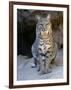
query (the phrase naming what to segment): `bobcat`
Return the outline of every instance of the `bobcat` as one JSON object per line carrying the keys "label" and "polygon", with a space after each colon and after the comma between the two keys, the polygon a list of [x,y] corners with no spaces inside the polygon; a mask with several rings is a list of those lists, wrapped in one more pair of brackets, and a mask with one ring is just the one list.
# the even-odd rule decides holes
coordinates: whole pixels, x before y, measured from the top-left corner
{"label": "bobcat", "polygon": [[49,13],[46,18],[45,18],[38,16],[37,17],[38,21],[36,27],[36,38],[34,44],[32,46],[32,53],[34,60],[35,65],[38,69],[38,72],[39,70],[42,74],[47,73],[49,72],[49,68],[51,64],[52,63],[56,60],[55,59],[57,51],[57,46],[54,40],[53,35],[51,23],[51,16]]}

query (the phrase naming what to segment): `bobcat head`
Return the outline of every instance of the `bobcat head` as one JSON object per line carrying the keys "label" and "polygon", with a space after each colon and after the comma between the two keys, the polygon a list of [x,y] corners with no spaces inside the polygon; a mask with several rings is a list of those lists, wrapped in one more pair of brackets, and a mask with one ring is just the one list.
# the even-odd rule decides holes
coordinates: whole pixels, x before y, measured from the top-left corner
{"label": "bobcat head", "polygon": [[37,26],[37,30],[39,33],[39,37],[45,38],[50,37],[48,36],[52,33],[51,22],[51,15],[49,14],[48,13],[47,17],[45,17],[37,16],[37,21],[38,19]]}

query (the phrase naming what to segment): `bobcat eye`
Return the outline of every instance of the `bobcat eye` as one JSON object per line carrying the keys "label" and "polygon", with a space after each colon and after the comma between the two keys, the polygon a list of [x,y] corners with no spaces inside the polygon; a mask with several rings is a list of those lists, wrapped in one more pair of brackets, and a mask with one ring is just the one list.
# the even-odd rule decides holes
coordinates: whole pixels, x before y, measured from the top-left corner
{"label": "bobcat eye", "polygon": [[40,25],[39,24],[38,29],[42,29],[43,27],[44,26]]}

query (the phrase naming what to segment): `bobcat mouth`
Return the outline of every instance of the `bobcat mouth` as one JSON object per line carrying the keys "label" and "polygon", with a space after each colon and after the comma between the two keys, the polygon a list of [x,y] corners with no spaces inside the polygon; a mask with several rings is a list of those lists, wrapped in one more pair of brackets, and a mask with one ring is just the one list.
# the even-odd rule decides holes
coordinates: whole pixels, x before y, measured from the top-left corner
{"label": "bobcat mouth", "polygon": [[42,39],[47,39],[49,35],[49,32],[47,31],[41,31],[41,33],[40,34]]}

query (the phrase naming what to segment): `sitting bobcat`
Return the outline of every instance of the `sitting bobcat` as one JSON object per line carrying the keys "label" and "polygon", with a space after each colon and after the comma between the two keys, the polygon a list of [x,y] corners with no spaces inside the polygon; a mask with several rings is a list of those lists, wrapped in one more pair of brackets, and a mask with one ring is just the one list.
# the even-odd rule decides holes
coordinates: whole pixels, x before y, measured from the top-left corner
{"label": "sitting bobcat", "polygon": [[52,62],[56,61],[55,60],[57,50],[57,46],[53,38],[52,28],[51,23],[51,16],[49,13],[48,16],[45,18],[43,18],[39,16],[37,17],[38,21],[36,27],[36,38],[34,44],[32,46],[32,53],[34,60],[35,65],[38,69],[39,72],[40,70],[42,74],[49,72],[49,68]]}

